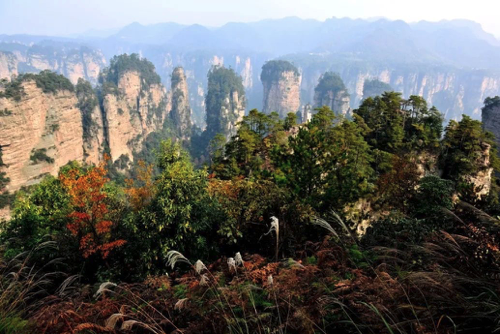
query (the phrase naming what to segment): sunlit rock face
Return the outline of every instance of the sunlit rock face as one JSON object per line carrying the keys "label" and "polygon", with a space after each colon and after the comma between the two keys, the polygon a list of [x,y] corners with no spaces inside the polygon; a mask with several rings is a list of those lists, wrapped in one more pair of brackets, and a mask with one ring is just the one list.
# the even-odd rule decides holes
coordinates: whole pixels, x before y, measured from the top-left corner
{"label": "sunlit rock face", "polygon": [[285,117],[289,112],[297,112],[300,107],[300,96],[301,76],[297,68],[290,63],[285,61],[268,61],[263,67],[261,78],[263,86],[263,109],[264,113],[277,112],[281,117]]}
{"label": "sunlit rock face", "polygon": [[189,102],[189,94],[186,76],[182,67],[178,67],[173,70],[171,81],[171,91],[169,92],[171,101],[172,108],[170,112],[170,115],[180,135],[183,139],[187,139],[190,134],[192,126],[191,115],[192,113]]}
{"label": "sunlit rock face", "polygon": [[134,71],[130,71],[122,74],[118,79],[117,92],[105,94],[103,98],[103,107],[104,123],[106,128],[111,159],[116,160],[123,156],[133,161],[133,151],[139,151],[142,147],[143,142],[150,133],[158,131],[162,128],[169,111],[171,108],[168,99],[166,90],[161,84],[153,84],[148,86],[144,86],[140,73]]}
{"label": "sunlit rock face", "polygon": [[52,93],[45,93],[32,81],[22,82],[24,93],[18,102],[12,98],[0,98],[0,144],[2,145],[3,161],[6,166],[2,169],[11,180],[6,189],[12,192],[17,190],[22,186],[38,183],[44,175],[49,174],[56,175],[61,167],[73,160],[82,161],[84,157],[83,148],[83,135],[81,115],[80,111],[77,107],[77,98],[73,92],[62,90]]}

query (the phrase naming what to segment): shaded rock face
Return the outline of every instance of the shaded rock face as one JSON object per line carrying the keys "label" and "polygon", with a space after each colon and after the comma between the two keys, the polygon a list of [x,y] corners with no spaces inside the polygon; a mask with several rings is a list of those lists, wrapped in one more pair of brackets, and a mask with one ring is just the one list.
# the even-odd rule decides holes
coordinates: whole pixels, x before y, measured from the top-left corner
{"label": "shaded rock face", "polygon": [[206,108],[206,119],[207,127],[206,129],[209,140],[213,138],[218,134],[222,134],[228,139],[236,133],[237,123],[241,121],[245,113],[246,100],[244,87],[242,83],[242,79],[233,69],[217,66],[211,69],[208,75],[208,86],[205,100]]}
{"label": "shaded rock face", "polygon": [[488,195],[491,189],[491,185],[493,172],[494,169],[490,167],[490,157],[491,145],[485,143],[481,143],[482,152],[480,157],[479,162],[482,168],[477,174],[468,176],[467,179],[478,190],[477,195],[478,198]]}
{"label": "shaded rock face", "polygon": [[11,192],[16,191],[22,186],[38,183],[43,176],[47,174],[57,175],[59,168],[73,160],[82,161],[84,156],[83,149],[83,134],[80,110],[76,107],[77,100],[73,92],[65,91],[59,91],[55,93],[45,93],[38,87],[34,81],[27,81],[22,83],[25,93],[18,102],[13,99],[0,98],[0,110],[4,111],[0,116],[0,145],[2,145],[3,159],[6,166],[2,168],[10,179],[7,190]]}
{"label": "shaded rock face", "polygon": [[150,133],[161,130],[171,107],[167,97],[167,93],[164,87],[158,84],[152,84],[148,86],[143,86],[143,80],[138,72],[134,71],[130,71],[125,73],[119,77],[116,93],[108,93],[103,98],[103,110],[105,129],[107,135],[109,148],[111,157],[114,161],[123,156],[127,156],[129,160],[133,160],[133,152],[138,151],[142,148],[142,144],[145,139]]}
{"label": "shaded rock face", "polygon": [[341,78],[338,75],[328,72],[320,77],[318,84],[315,89],[314,100],[314,107],[317,108],[324,106],[328,106],[332,110],[338,115],[346,115],[350,114],[350,96]]}
{"label": "shaded rock face", "polygon": [[483,128],[488,131],[492,132],[495,137],[498,147],[500,147],[500,97],[496,97],[491,99],[486,99],[486,103],[482,111],[482,118]]}
{"label": "shaded rock face", "polygon": [[221,109],[221,116],[225,125],[223,132],[227,134],[226,137],[228,139],[232,136],[236,134],[237,130],[237,125],[243,118],[245,114],[245,96],[240,96],[238,91],[232,91],[224,100],[223,105]]}
{"label": "shaded rock face", "polygon": [[[80,77],[95,85],[97,83],[100,70],[105,66],[106,60],[102,52],[83,47],[72,49],[59,49],[46,47],[34,46],[24,52],[20,51],[13,53],[0,52],[0,78],[9,78],[13,75],[26,72],[35,73],[45,70],[49,70],[65,76],[75,85]],[[2,54],[12,55],[16,59],[6,62],[2,59]]]}
{"label": "shaded rock face", "polygon": [[190,133],[192,127],[191,116],[192,113],[189,102],[189,96],[186,78],[184,71],[182,67],[176,67],[172,73],[171,86],[171,90],[170,94],[171,98],[171,108],[170,115],[176,128],[183,139],[187,139]]}
{"label": "shaded rock face", "polygon": [[79,82],[76,88],[76,95],[78,102],[78,106],[81,113],[83,133],[83,142],[84,162],[91,164],[96,164],[100,162],[103,156],[106,140],[104,130],[104,125],[102,112],[100,108],[98,98],[91,86],[88,82]]}
{"label": "shaded rock face", "polygon": [[263,99],[263,110],[265,113],[276,112],[283,118],[290,112],[298,112],[300,105],[300,96],[301,76],[297,69],[291,63],[283,61],[269,61],[263,67],[261,78],[264,92]]}

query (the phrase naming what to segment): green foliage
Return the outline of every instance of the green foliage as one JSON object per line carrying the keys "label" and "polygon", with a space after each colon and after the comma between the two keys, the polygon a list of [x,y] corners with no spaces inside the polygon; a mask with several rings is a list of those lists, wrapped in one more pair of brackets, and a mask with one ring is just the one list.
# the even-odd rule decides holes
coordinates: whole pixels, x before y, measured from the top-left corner
{"label": "green foliage", "polygon": [[367,141],[372,147],[388,152],[395,152],[402,146],[404,137],[404,121],[401,111],[400,113],[402,100],[400,93],[390,92],[374,98],[368,98],[364,100],[358,109],[353,111],[361,117],[366,125],[370,130],[365,137]]}
{"label": "green foliage", "polygon": [[24,89],[22,85],[22,76],[19,76],[9,82],[7,81],[0,81],[0,84],[4,91],[0,91],[0,98],[5,98],[12,99],[16,101],[20,101],[21,99],[25,94]]}
{"label": "green foliage", "polygon": [[370,97],[364,100],[358,109],[354,111],[356,115],[361,116],[357,120],[360,125],[365,126],[369,129],[365,138],[372,147],[390,153],[394,153],[400,150],[413,151],[420,151],[424,149],[428,149],[434,151],[438,149],[442,131],[442,116],[437,109],[433,107],[429,110],[426,102],[423,98],[413,95],[407,100],[402,99],[400,93],[392,92],[385,92],[382,96]]}
{"label": "green foliage", "polygon": [[338,74],[331,72],[325,72],[319,79],[318,85],[314,88],[315,94],[321,102],[325,99],[331,98],[335,98],[338,92],[342,92],[343,91],[345,95],[349,96],[345,87],[344,83]]}
{"label": "green foliage", "polygon": [[60,129],[60,125],[56,123],[52,124],[51,123],[50,129],[51,133],[53,133],[59,130]]}
{"label": "green foliage", "polygon": [[442,209],[450,210],[452,208],[453,204],[452,198],[454,190],[453,181],[442,179],[437,176],[426,176],[420,180],[418,189],[414,201],[414,209],[413,214],[418,217],[430,217],[438,215],[442,215]]}
{"label": "green foliage", "polygon": [[98,126],[92,116],[93,111],[99,104],[97,96],[94,90],[89,82],[79,78],[76,87],[76,93],[78,100],[77,106],[80,110],[82,116],[83,134],[84,139],[90,139],[92,136],[97,126]]}
{"label": "green foliage", "polygon": [[500,96],[499,96],[492,97],[487,97],[484,102],[483,113],[484,111],[484,110],[489,109],[496,108],[500,106]]}
{"label": "green foliage", "polygon": [[31,329],[27,320],[24,319],[20,316],[15,315],[13,316],[9,316],[0,318],[0,333],[5,334],[27,334],[31,332]]}
{"label": "green foliage", "polygon": [[37,74],[25,74],[19,77],[22,81],[34,80],[38,88],[42,89],[43,93],[56,93],[59,91],[64,90],[74,92],[74,87],[72,83],[64,76],[53,72],[49,70],[45,70]]}
{"label": "green foliage", "polygon": [[216,235],[217,227],[225,218],[217,203],[209,196],[207,186],[208,179],[205,171],[195,171],[192,166],[186,153],[180,146],[169,141],[163,141],[157,154],[159,173],[155,185],[155,196],[151,200],[150,204],[135,214],[131,223],[131,228],[137,232],[130,243],[136,242],[136,252],[140,252],[141,259],[145,272],[159,270],[162,266],[167,252],[173,249],[182,251],[188,256],[198,256],[205,259],[210,256],[216,246]]}
{"label": "green foliage", "polygon": [[443,149],[440,158],[440,162],[443,172],[443,178],[449,179],[458,182],[467,181],[468,177],[477,175],[481,171],[486,170],[490,168],[499,169],[499,162],[494,138],[492,134],[483,130],[481,122],[470,118],[469,116],[463,115],[462,119],[458,122],[452,120],[446,128],[443,143]]}
{"label": "green foliage", "polygon": [[3,87],[4,91],[0,93],[0,97],[11,98],[19,102],[24,94],[24,89],[21,83],[28,81],[35,81],[38,88],[39,88],[45,93],[56,93],[63,90],[73,92],[74,88],[73,84],[68,79],[62,75],[57,74],[49,70],[44,70],[37,74],[28,73],[20,75],[15,78],[10,82],[1,82],[0,85]]}
{"label": "green foliage", "polygon": [[4,110],[0,110],[0,116],[8,116],[12,115],[12,111],[6,108]]}
{"label": "green foliage", "polygon": [[[12,199],[12,195],[8,193],[5,189],[8,184],[9,184],[10,180],[7,176],[6,172],[0,171],[0,209],[1,209],[11,204]],[[1,147],[0,148],[0,168],[4,167],[5,165],[3,162],[2,155],[3,155]]]}
{"label": "green foliage", "polygon": [[300,74],[297,68],[291,63],[287,61],[283,60],[272,60],[266,62],[262,68],[261,77],[260,77],[262,82],[267,81],[277,81],[281,79],[284,72],[293,72],[295,76],[299,76]]}
{"label": "green foliage", "polygon": [[[126,54],[115,56],[111,59],[109,67],[105,68],[99,75],[99,81],[103,86],[104,91],[107,93],[113,93],[113,85],[116,87],[121,76],[126,73],[134,71],[139,73],[141,80],[141,87],[143,88],[148,87],[154,84],[160,84],[161,80],[158,74],[156,73],[154,65],[146,59],[141,59],[138,54],[134,53],[130,55]],[[105,86],[106,82],[112,84],[111,86]]]}
{"label": "green foliage", "polygon": [[34,165],[35,164],[39,162],[45,162],[51,164],[52,164],[56,161],[51,157],[50,157],[46,154],[47,150],[46,148],[41,148],[43,149],[33,149],[30,158],[30,159]]}
{"label": "green foliage", "polygon": [[282,155],[279,170],[284,175],[283,182],[300,198],[304,199],[315,208],[324,210],[328,208],[338,208],[345,203],[350,202],[372,191],[373,187],[373,171],[370,164],[372,160],[369,148],[363,137],[363,129],[354,122],[345,119],[334,125],[335,116],[329,108],[323,107],[314,115],[312,121],[299,130],[298,136],[289,138],[289,154]]}
{"label": "green foliage", "polygon": [[[216,134],[221,133],[227,136],[227,131],[229,124],[235,124],[239,115],[234,112],[237,108],[236,101],[233,101],[233,94],[237,92],[240,104],[245,98],[245,91],[243,86],[241,77],[232,69],[228,69],[221,66],[213,66],[208,74],[208,85],[207,94],[205,99],[207,131],[208,140],[211,140]],[[226,99],[230,100],[228,104]],[[225,108],[226,112],[222,112]]]}
{"label": "green foliage", "polygon": [[13,205],[13,217],[8,224],[1,235],[1,239],[7,246],[6,254],[10,257],[31,249],[47,239],[57,240],[64,235],[66,218],[69,213],[70,208],[68,195],[64,192],[58,179],[48,175],[41,183],[24,190],[19,191],[16,199]]}
{"label": "green foliage", "polygon": [[382,95],[386,92],[390,92],[393,91],[392,87],[388,84],[383,82],[376,79],[368,79],[364,81],[363,92],[363,98],[365,99],[369,97],[373,97],[377,96]]}

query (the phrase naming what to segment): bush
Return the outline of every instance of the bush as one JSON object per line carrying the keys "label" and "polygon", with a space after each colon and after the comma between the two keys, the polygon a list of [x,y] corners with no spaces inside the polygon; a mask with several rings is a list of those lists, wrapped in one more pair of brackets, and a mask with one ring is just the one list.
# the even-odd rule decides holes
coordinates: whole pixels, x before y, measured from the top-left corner
{"label": "bush", "polygon": [[50,164],[52,164],[56,161],[51,157],[50,157],[46,154],[47,150],[46,148],[41,148],[43,149],[36,149],[33,150],[31,155],[30,156],[30,160],[35,164],[39,162],[43,162],[44,161]]}

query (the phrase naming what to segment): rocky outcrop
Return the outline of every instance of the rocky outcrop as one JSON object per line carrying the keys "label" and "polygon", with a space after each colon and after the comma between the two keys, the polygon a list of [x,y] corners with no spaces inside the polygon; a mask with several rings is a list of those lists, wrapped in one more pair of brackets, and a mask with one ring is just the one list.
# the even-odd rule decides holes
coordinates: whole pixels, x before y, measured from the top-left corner
{"label": "rocky outcrop", "polygon": [[13,75],[17,75],[18,73],[17,66],[18,68],[18,63],[17,59],[13,53],[7,52],[0,52],[0,79],[5,78],[9,80]]}
{"label": "rocky outcrop", "polygon": [[263,100],[263,110],[265,113],[276,112],[283,118],[290,112],[298,112],[300,105],[300,96],[301,76],[297,68],[287,61],[269,61],[262,67],[261,79],[264,91]]}
{"label": "rocky outcrop", "polygon": [[107,62],[102,52],[82,46],[77,48],[71,47],[40,46],[36,44],[27,49],[19,49],[12,53],[0,52],[0,78],[10,77],[14,74],[23,73],[36,73],[45,70],[50,70],[59,74],[66,76],[73,84],[77,84],[79,78],[83,78],[95,85],[97,83],[99,74]]}
{"label": "rocky outcrop", "polygon": [[229,138],[236,133],[237,127],[237,123],[241,121],[245,113],[245,103],[246,105],[245,93],[241,77],[236,74],[233,69],[229,69],[222,67],[213,67],[208,76],[208,91],[206,96],[207,130],[208,136],[211,140],[216,134],[222,134]]}
{"label": "rocky outcrop", "polygon": [[80,78],[76,86],[76,95],[78,102],[77,106],[80,110],[82,119],[83,139],[84,162],[91,164],[97,164],[103,157],[106,141],[104,130],[104,125],[102,113],[96,93],[89,82]]}
{"label": "rocky outcrop", "polygon": [[160,84],[144,85],[144,79],[140,73],[136,71],[127,71],[119,76],[116,91],[109,92],[103,96],[103,112],[105,116],[105,127],[107,132],[108,142],[111,158],[115,161],[123,156],[133,161],[133,151],[138,151],[142,148],[142,144],[144,140],[150,133],[161,130],[170,108],[167,98],[167,94],[165,88]]}
{"label": "rocky outcrop", "polygon": [[486,97],[500,95],[500,76],[480,70],[459,69],[447,67],[431,66],[419,68],[401,65],[393,67],[379,66],[371,66],[368,71],[365,66],[347,62],[329,65],[309,67],[304,62],[303,66],[300,60],[294,60],[301,69],[302,77],[302,95],[308,98],[302,102],[309,102],[314,94],[314,90],[321,75],[320,69],[329,69],[339,74],[351,95],[350,108],[357,108],[364,97],[364,86],[366,82],[374,79],[390,86],[394,91],[401,92],[403,97],[407,98],[412,95],[420,95],[431,105],[435,106],[444,114],[445,118],[459,120],[463,113],[477,119],[481,118],[481,108]]}
{"label": "rocky outcrop", "polygon": [[466,177],[467,181],[473,185],[475,189],[477,197],[480,198],[489,194],[491,187],[492,178],[494,169],[491,166],[490,161],[490,157],[491,145],[487,143],[483,142],[481,146],[482,151],[478,162],[481,168],[476,174]]}
{"label": "rocky outcrop", "polygon": [[189,103],[189,96],[187,83],[183,68],[181,67],[176,67],[172,73],[171,82],[171,90],[170,94],[171,98],[171,104],[172,108],[170,112],[170,115],[176,128],[183,139],[187,139],[190,134],[192,126],[191,117],[192,112]]}
{"label": "rocky outcrop", "polygon": [[500,97],[497,96],[493,98],[487,98],[485,101],[485,105],[482,109],[482,123],[484,129],[491,132],[495,137],[498,147],[500,147]]}
{"label": "rocky outcrop", "polygon": [[331,72],[327,72],[320,77],[318,84],[315,89],[314,102],[315,109],[323,106],[327,106],[334,111],[336,115],[342,115],[347,116],[350,112],[350,96],[340,76]]}
{"label": "rocky outcrop", "polygon": [[11,192],[18,190],[22,186],[30,185],[39,182],[42,177],[47,174],[56,175],[60,167],[73,160],[83,161],[83,134],[80,110],[76,107],[78,102],[73,92],[66,90],[60,90],[54,93],[47,93],[37,86],[36,81],[30,80],[21,83],[24,93],[17,99],[4,97],[0,99],[0,145],[2,145],[3,161],[6,166],[2,168],[10,179],[7,190]]}

